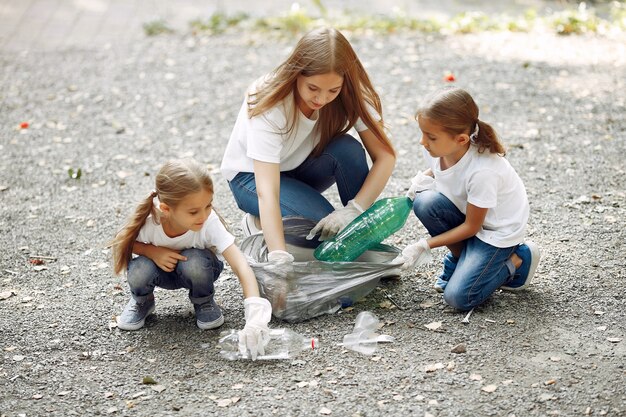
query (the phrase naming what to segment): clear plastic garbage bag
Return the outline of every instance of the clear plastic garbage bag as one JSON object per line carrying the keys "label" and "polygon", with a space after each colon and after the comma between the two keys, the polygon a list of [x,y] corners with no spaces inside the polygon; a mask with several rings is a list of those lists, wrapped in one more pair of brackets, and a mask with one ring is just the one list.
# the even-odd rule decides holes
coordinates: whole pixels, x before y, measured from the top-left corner
{"label": "clear plastic garbage bag", "polygon": [[401,251],[393,246],[381,244],[367,251],[353,262],[324,262],[314,259],[313,252],[320,242],[316,240],[306,240],[306,236],[315,225],[313,221],[297,217],[283,218],[287,251],[294,256],[293,270],[285,277],[280,277],[268,269],[267,255],[268,251],[262,232],[248,237],[241,243],[241,249],[247,257],[259,283],[261,295],[269,300],[272,306],[274,316],[288,322],[300,322],[324,314],[333,313],[344,307],[351,305],[371,292],[378,284],[381,278],[400,276],[400,265],[390,263]]}

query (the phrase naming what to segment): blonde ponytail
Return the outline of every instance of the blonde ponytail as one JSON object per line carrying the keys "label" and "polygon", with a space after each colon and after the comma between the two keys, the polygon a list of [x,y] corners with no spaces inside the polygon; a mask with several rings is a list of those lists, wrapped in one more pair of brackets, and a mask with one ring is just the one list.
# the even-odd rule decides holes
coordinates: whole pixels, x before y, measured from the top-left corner
{"label": "blonde ponytail", "polygon": [[134,213],[126,224],[117,234],[110,244],[112,249],[113,265],[114,272],[118,275],[126,270],[131,259],[133,251],[133,246],[141,229],[150,214],[158,222],[158,214],[154,206],[153,199],[157,196],[157,192],[153,191],[150,195],[143,200],[136,208]]}

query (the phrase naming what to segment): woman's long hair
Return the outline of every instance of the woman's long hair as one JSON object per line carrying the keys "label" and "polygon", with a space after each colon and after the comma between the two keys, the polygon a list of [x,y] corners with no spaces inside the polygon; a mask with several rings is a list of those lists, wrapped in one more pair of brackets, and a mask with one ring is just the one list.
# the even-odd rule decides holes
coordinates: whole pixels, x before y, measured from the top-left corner
{"label": "woman's long hair", "polygon": [[133,246],[141,229],[151,214],[156,224],[160,223],[159,213],[154,204],[154,197],[158,197],[160,202],[174,208],[188,195],[205,190],[213,194],[214,190],[213,182],[207,169],[192,159],[170,160],[162,166],[155,178],[155,190],[141,201],[128,221],[111,242],[114,273],[119,274],[126,270],[132,257]]}
{"label": "woman's long hair", "polygon": [[[469,93],[457,87],[438,90],[427,97],[416,113],[416,120],[420,117],[426,118],[441,126],[446,131],[452,134],[466,134],[471,135],[471,143],[476,145],[480,154],[488,149],[490,153],[505,154],[505,149],[494,128],[487,123],[479,119],[479,108]],[[472,134],[478,124],[478,135]]]}
{"label": "woman's long hair", "polygon": [[[250,118],[261,115],[275,106],[290,94],[297,95],[297,78],[301,75],[307,77],[334,72],[343,78],[343,84],[339,96],[320,109],[318,122],[315,127],[320,135],[320,142],[313,151],[313,155],[319,155],[332,139],[347,132],[359,118],[390,151],[395,154],[393,147],[383,128],[381,100],[373,87],[368,75],[347,39],[338,31],[332,28],[318,28],[307,33],[300,39],[289,58],[276,68],[248,98],[248,114]],[[298,111],[294,111],[287,122],[287,126],[282,127],[284,134],[289,134],[294,128],[298,119]],[[380,121],[370,115],[370,108],[375,110],[381,117]]]}

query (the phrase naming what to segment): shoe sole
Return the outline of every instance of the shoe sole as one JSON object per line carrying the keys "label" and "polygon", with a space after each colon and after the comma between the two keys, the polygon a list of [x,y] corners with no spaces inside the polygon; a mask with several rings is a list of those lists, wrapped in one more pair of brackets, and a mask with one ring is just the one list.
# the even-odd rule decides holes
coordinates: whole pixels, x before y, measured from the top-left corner
{"label": "shoe sole", "polygon": [[257,230],[255,225],[251,226],[249,222],[252,221],[254,224],[254,219],[249,219],[253,216],[247,212],[243,217],[241,221],[241,229],[244,236],[244,238],[260,233],[261,232]]}
{"label": "shoe sole", "polygon": [[528,274],[527,278],[523,285],[516,287],[501,286],[500,289],[511,292],[515,292],[520,291],[525,289],[529,286],[534,275],[540,259],[541,255],[538,245],[531,241],[528,241],[523,243],[529,247],[531,255],[531,263]]}
{"label": "shoe sole", "polygon": [[198,327],[203,330],[214,329],[219,327],[223,325],[224,321],[224,319],[223,315],[217,319],[211,322],[202,322],[198,320],[196,322]]}
{"label": "shoe sole", "polygon": [[131,331],[139,330],[140,329],[144,326],[146,319],[154,312],[155,308],[154,304],[149,310],[144,319],[135,323],[121,323],[119,320],[119,315],[116,319],[117,327],[122,330]]}

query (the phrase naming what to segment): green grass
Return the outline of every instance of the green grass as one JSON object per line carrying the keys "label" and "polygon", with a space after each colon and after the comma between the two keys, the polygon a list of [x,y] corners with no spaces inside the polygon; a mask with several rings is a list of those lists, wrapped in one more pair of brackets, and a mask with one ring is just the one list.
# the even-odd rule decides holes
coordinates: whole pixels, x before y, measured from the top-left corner
{"label": "green grass", "polygon": [[168,27],[165,21],[161,20],[157,20],[149,22],[143,24],[144,33],[148,36],[154,36],[162,34],[167,34],[175,32],[170,28]]}
{"label": "green grass", "polygon": [[[327,25],[343,30],[366,30],[385,33],[400,31],[416,31],[428,33],[461,34],[494,31],[529,32],[535,30],[547,30],[560,35],[599,34],[626,32],[626,5],[623,0],[611,2],[609,17],[603,18],[599,17],[594,9],[582,3],[577,7],[540,16],[536,10],[530,9],[520,16],[498,15],[491,15],[480,12],[464,12],[445,20],[430,18],[418,18],[399,11],[386,15],[378,15],[329,12],[320,0],[311,0],[317,11],[314,16],[296,4],[289,10],[276,16],[257,18],[241,13],[230,16],[223,13],[215,13],[207,19],[197,19],[189,23],[193,34],[217,34],[232,30],[248,30],[268,32],[284,36],[288,36],[304,32],[316,26]],[[173,32],[162,20],[144,24],[144,31],[149,36]]]}

